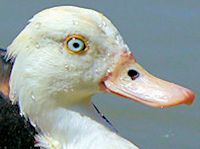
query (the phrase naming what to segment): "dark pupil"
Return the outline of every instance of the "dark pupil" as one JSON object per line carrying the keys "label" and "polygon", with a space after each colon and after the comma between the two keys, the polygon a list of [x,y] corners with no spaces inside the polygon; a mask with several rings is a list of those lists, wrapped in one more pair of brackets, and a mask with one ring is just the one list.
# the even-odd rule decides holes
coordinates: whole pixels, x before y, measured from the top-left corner
{"label": "dark pupil", "polygon": [[135,80],[138,76],[139,78],[139,73],[135,70],[131,69],[128,71],[128,76],[133,80]]}
{"label": "dark pupil", "polygon": [[79,46],[79,43],[75,42],[74,44],[73,42],[73,47],[75,48],[79,48],[80,44]]}

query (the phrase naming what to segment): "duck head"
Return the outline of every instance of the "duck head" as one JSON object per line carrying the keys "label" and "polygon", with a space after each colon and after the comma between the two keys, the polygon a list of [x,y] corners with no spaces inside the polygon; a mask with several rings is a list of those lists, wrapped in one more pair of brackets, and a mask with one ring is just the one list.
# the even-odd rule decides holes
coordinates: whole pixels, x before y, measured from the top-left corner
{"label": "duck head", "polygon": [[159,79],[151,75],[140,66],[136,61],[133,55],[126,44],[123,40],[118,31],[108,19],[102,14],[92,10],[67,6],[62,7],[57,7],[45,10],[39,13],[31,19],[29,23],[26,27],[13,42],[8,48],[7,58],[15,58],[15,62],[12,71],[10,83],[11,90],[10,97],[13,101],[19,99],[23,109],[30,109],[30,102],[36,100],[41,102],[48,97],[56,99],[55,103],[78,103],[83,102],[91,96],[99,92],[108,92],[154,107],[167,107],[182,104],[191,104],[194,98],[193,92],[188,89],[182,87]]}

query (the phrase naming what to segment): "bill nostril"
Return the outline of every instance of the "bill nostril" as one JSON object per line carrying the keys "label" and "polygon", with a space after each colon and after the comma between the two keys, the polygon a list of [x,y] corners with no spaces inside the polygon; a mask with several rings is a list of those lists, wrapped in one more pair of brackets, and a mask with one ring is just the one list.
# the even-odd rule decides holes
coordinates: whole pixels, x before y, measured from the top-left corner
{"label": "bill nostril", "polygon": [[128,73],[127,73],[129,77],[133,80],[134,80],[139,77],[139,73],[135,70],[133,69],[128,70]]}

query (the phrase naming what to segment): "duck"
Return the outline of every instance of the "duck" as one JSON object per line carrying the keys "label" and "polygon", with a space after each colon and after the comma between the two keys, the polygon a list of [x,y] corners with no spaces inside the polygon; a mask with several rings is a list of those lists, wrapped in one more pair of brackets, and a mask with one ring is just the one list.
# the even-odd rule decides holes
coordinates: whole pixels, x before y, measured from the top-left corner
{"label": "duck", "polygon": [[1,89],[4,94],[8,95],[13,104],[19,104],[20,114],[30,121],[32,125],[37,131],[35,137],[36,147],[51,149],[126,149],[136,149],[140,147],[123,137],[113,128],[111,124],[102,114],[92,102],[91,97],[98,93],[104,92],[113,94],[129,100],[138,102],[150,107],[159,108],[164,108],[184,104],[191,104],[194,100],[195,96],[192,91],[179,85],[157,78],[145,70],[142,66],[138,64],[133,54],[121,36],[118,30],[112,23],[112,22],[101,13],[87,8],[82,8],[74,6],[59,6],[51,8],[45,9],[34,16],[23,30],[13,41],[7,48],[5,59],[14,61],[8,72],[9,80],[3,82]]}

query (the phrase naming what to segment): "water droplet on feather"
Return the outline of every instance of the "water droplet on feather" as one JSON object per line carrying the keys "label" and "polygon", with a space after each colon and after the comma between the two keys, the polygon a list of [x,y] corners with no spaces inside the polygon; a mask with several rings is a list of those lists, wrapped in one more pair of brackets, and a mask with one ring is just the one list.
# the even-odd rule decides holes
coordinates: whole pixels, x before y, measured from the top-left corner
{"label": "water droplet on feather", "polygon": [[36,99],[34,95],[31,95],[31,97],[32,101],[36,101]]}
{"label": "water droplet on feather", "polygon": [[65,67],[66,70],[70,70],[70,68],[67,64]]}
{"label": "water droplet on feather", "polygon": [[41,47],[40,46],[37,42],[35,45],[35,46],[37,49]]}
{"label": "water droplet on feather", "polygon": [[101,25],[100,23],[99,26],[100,28],[104,28],[108,26],[107,25],[105,21],[102,21]]}

